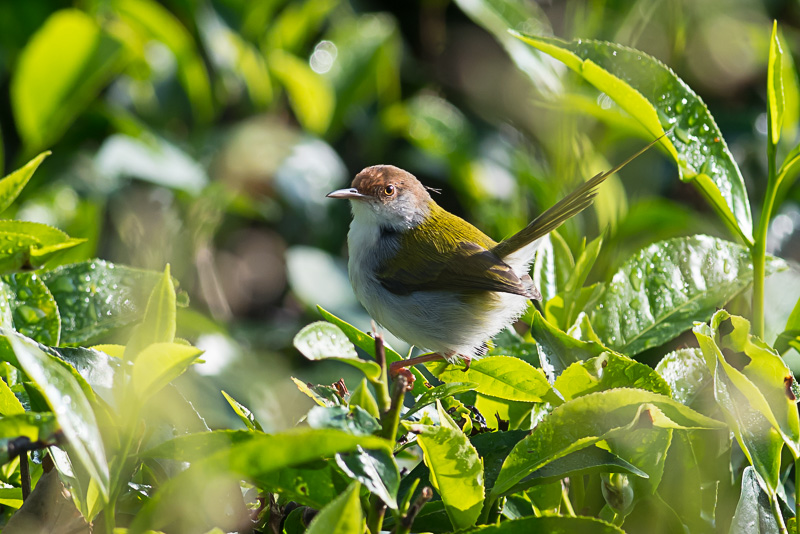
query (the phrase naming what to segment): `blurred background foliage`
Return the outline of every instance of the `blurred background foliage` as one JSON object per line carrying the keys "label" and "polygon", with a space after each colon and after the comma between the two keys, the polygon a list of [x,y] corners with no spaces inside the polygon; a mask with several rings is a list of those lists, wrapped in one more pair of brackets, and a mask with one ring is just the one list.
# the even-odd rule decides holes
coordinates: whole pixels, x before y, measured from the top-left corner
{"label": "blurred background foliage", "polygon": [[[800,6],[787,0],[575,0],[540,2],[512,0],[421,0],[395,3],[363,0],[38,0],[0,2],[0,171],[9,172],[43,149],[53,150],[8,216],[52,224],[87,242],[62,256],[63,263],[95,257],[161,271],[167,261],[192,302],[180,311],[178,334],[206,350],[205,361],[181,379],[181,385],[212,427],[237,424],[218,391],[222,388],[250,407],[271,430],[292,425],[311,404],[287,377],[329,384],[348,371],[333,364],[306,368],[291,345],[293,334],[317,316],[317,304],[367,330],[370,320],[354,299],[346,274],[345,240],[350,217],[346,204],[325,199],[326,192],[344,186],[361,168],[381,162],[401,166],[443,192],[436,200],[498,239],[514,232],[584,179],[624,159],[649,140],[646,133],[610,100],[557,63],[510,36],[505,29],[564,38],[603,39],[635,47],[664,61],[705,99],[743,172],[752,204],[759,207],[766,182],[766,64],[772,18],[778,19],[788,53],[800,53]],[[561,236],[573,252],[603,232],[606,244],[587,282],[607,279],[625,258],[649,242],[696,233],[730,236],[695,188],[678,180],[675,165],[653,149],[603,186],[595,208],[562,227]],[[787,190],[771,227],[769,251],[790,260],[800,260],[800,187]],[[800,279],[791,271],[771,277],[768,289],[767,341],[773,343],[800,292]],[[797,127],[798,95],[787,94],[787,124]],[[784,155],[797,143],[797,131],[786,131],[781,139]]]}

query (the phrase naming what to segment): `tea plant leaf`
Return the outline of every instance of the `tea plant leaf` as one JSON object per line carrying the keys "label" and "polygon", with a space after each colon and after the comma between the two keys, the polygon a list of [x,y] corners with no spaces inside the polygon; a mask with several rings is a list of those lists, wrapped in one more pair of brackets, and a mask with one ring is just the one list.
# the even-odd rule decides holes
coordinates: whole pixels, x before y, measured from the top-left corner
{"label": "tea plant leaf", "polygon": [[776,350],[781,354],[785,353],[793,345],[800,353],[800,299],[798,299],[787,321],[784,331],[778,335],[774,345]]}
{"label": "tea plant leaf", "polygon": [[484,496],[483,466],[478,453],[461,430],[443,426],[415,425],[415,431],[419,432],[417,441],[422,450],[425,464],[430,470],[430,481],[441,497],[448,516],[456,530],[473,526],[477,520],[482,508]]}
{"label": "tea plant leaf", "polygon": [[60,313],[62,322],[61,344],[75,344],[89,341],[118,328],[133,324],[142,319],[145,310],[148,295],[159,279],[160,273],[121,266],[100,260],[85,262],[62,266],[41,274],[42,279],[55,299]]}
{"label": "tea plant leaf", "polygon": [[[665,343],[691,327],[695,321],[706,321],[714,311],[751,283],[753,276],[749,252],[745,247],[713,237],[697,235],[690,237],[677,238],[655,243],[645,248],[626,261],[614,275],[591,313],[591,322],[597,334],[607,346],[629,356]],[[768,273],[785,265],[779,259],[768,263]]]}
{"label": "tea plant leaf", "polygon": [[469,531],[469,533],[484,534],[526,534],[534,532],[545,532],[549,534],[571,534],[579,532],[583,534],[624,534],[623,530],[618,527],[595,518],[590,517],[552,516],[532,517],[534,516],[503,522],[498,525],[485,526]]}
{"label": "tea plant leaf", "polygon": [[317,134],[323,134],[328,130],[336,107],[336,95],[330,83],[326,78],[315,72],[309,67],[307,62],[287,52],[277,49],[271,52],[268,59],[271,71],[284,87],[288,95],[291,106],[298,121],[308,130]]}
{"label": "tea plant leaf", "polygon": [[352,534],[364,532],[365,524],[359,496],[360,486],[359,482],[353,482],[343,493],[319,512],[309,524],[306,534]]}
{"label": "tea plant leaf", "polygon": [[537,342],[537,347],[542,368],[546,371],[551,380],[555,380],[563,371],[573,363],[583,361],[600,355],[608,350],[600,343],[589,341],[582,341],[568,335],[546,321],[537,310],[534,314],[530,333]]}
{"label": "tea plant leaf", "polygon": [[62,9],[52,14],[31,38],[20,55],[11,82],[10,92],[12,105],[19,133],[29,151],[44,148],[57,141],[79,114],[87,107],[121,67],[124,60],[121,43],[104,32],[90,15],[76,9]]}
{"label": "tea plant leaf", "polygon": [[344,406],[335,406],[327,407],[315,406],[307,413],[307,423],[313,428],[321,429],[325,428],[342,430],[357,435],[370,435],[375,433],[380,430],[381,426],[377,419],[358,406],[353,405],[348,407]]}
{"label": "tea plant leaf", "polygon": [[361,382],[351,394],[349,399],[348,404],[352,406],[358,406],[375,418],[379,418],[380,416],[379,408],[375,399],[369,389],[366,378],[362,378]]}
{"label": "tea plant leaf", "polygon": [[474,389],[480,393],[503,399],[530,402],[549,402],[555,405],[559,404],[563,401],[553,390],[542,370],[516,358],[505,356],[489,356],[471,362],[469,368],[464,370],[463,364],[450,364],[444,367],[441,371],[434,373],[442,382],[449,383],[469,381],[478,385]]}
{"label": "tea plant leaf", "polygon": [[19,400],[6,382],[5,380],[0,379],[0,415],[5,416],[5,417],[24,413],[25,409]]}
{"label": "tea plant leaf", "polygon": [[227,393],[224,391],[220,391],[236,414],[249,430],[263,431],[263,429],[259,423],[255,418],[254,414],[246,407],[237,401]]}
{"label": "tea plant leaf", "polygon": [[2,277],[2,282],[6,284],[11,293],[9,304],[11,306],[13,321],[16,330],[22,334],[40,343],[50,346],[57,346],[59,342],[61,326],[61,320],[58,308],[55,300],[39,275],[35,273],[18,273]]}
{"label": "tea plant leaf", "polygon": [[567,400],[598,391],[602,391],[620,387],[626,387],[642,389],[670,397],[671,393],[669,385],[655,370],[648,366],[612,352],[605,352],[599,356],[580,362],[573,363],[557,378],[553,385],[556,390]]}
{"label": "tea plant leaf", "polygon": [[134,393],[139,401],[143,402],[186,371],[191,364],[204,352],[195,347],[177,343],[153,343],[142,350],[137,356],[133,366],[131,381]]}
{"label": "tea plant leaf", "polygon": [[[339,327],[353,344],[367,353],[374,359],[375,357],[375,342],[374,338],[335,316],[318,305],[318,310],[325,320]],[[413,388],[411,391],[414,395],[420,395],[428,389],[425,385],[426,380],[420,372],[415,368],[408,368],[415,378]],[[385,347],[387,365],[403,359],[398,353],[389,347]]]}
{"label": "tea plant leaf", "polygon": [[[41,153],[23,166],[0,180],[0,212],[4,211],[14,202],[44,159],[52,153],[49,150]],[[2,137],[0,135],[0,142]]]}
{"label": "tea plant leaf", "polygon": [[[557,407],[539,422],[535,431],[517,444],[504,463],[490,496],[497,498],[536,470],[561,457],[599,442],[632,433],[634,430],[673,429],[721,428],[723,424],[700,414],[662,395],[642,390],[620,388],[585,395],[569,401]],[[652,477],[657,474],[638,464],[631,462]],[[611,450],[627,460],[625,456],[615,451],[613,445]]]}
{"label": "tea plant leaf", "polygon": [[41,267],[63,251],[81,244],[84,240],[71,238],[62,231],[43,224],[25,221],[0,220],[0,272],[11,272],[23,269],[31,270]]}
{"label": "tea plant leaf", "polygon": [[300,466],[282,468],[278,470],[260,474],[257,481],[259,485],[279,494],[285,498],[318,509],[325,506],[336,498],[349,481],[345,476],[339,473],[338,467],[332,460],[325,461],[319,460],[306,463]]}
{"label": "tea plant leaf", "polygon": [[715,208],[748,245],[753,243],[752,222],[746,189],[740,172],[712,116],[699,96],[668,67],[656,59],[640,51],[612,43],[587,40],[567,42],[558,39],[515,34],[519,39],[563,62],[572,70],[609,96],[621,107],[640,122],[654,136],[661,135],[667,128],[666,138],[660,142],[676,161],[683,181],[695,182]]}
{"label": "tea plant leaf", "polygon": [[391,509],[397,509],[397,502],[396,497],[400,482],[400,475],[399,470],[392,455],[380,450],[369,451],[359,447],[355,453],[341,453],[336,455],[336,462],[345,474],[367,487],[371,493],[377,496]]}
{"label": "tea plant leaf", "polygon": [[167,265],[160,279],[153,288],[148,299],[147,304],[142,322],[134,328],[134,332],[126,346],[124,356],[127,359],[133,360],[144,348],[154,343],[170,343],[175,339],[176,323],[176,295],[175,288],[170,275],[170,267]]}
{"label": "tea plant leaf", "polygon": [[444,398],[453,396],[473,390],[477,388],[478,384],[474,382],[452,382],[437,386],[427,391],[420,396],[414,404],[403,416],[404,419],[408,419],[412,415],[426,406]]}
{"label": "tea plant leaf", "polygon": [[23,370],[41,389],[58,421],[76,458],[91,475],[95,481],[103,498],[107,498],[109,489],[109,472],[102,440],[91,405],[78,382],[58,361],[51,358],[31,341],[12,333],[6,336]]}
{"label": "tea plant leaf", "polygon": [[778,497],[768,495],[762,488],[759,482],[757,473],[753,466],[747,466],[742,474],[741,493],[732,521],[729,533],[734,534],[778,534],[781,530],[771,508],[770,499]]}
{"label": "tea plant leaf", "polygon": [[687,406],[691,406],[693,402],[701,392],[707,388],[711,387],[713,378],[708,369],[703,358],[702,353],[699,349],[681,349],[666,354],[660,361],[656,367],[656,371],[669,385],[673,399]]}
{"label": "tea plant leaf", "polygon": [[759,341],[754,342],[749,334],[749,322],[721,310],[712,317],[711,324],[697,324],[693,330],[702,350],[708,367],[714,376],[715,398],[744,452],[773,495],[779,483],[780,451],[784,441],[789,447],[797,458],[800,424],[795,403],[797,399],[797,389],[793,376],[781,358]]}
{"label": "tea plant leaf", "polygon": [[769,134],[770,140],[773,145],[777,145],[780,139],[783,122],[783,117],[785,109],[785,102],[783,84],[783,77],[782,60],[783,52],[777,32],[777,21],[773,21],[772,33],[770,39],[767,80],[767,94],[769,118]]}
{"label": "tea plant leaf", "polygon": [[377,363],[360,359],[353,346],[340,328],[328,322],[320,321],[306,326],[294,337],[294,347],[310,360],[330,359],[343,362],[359,369],[370,379],[377,379],[381,373],[380,367]]}

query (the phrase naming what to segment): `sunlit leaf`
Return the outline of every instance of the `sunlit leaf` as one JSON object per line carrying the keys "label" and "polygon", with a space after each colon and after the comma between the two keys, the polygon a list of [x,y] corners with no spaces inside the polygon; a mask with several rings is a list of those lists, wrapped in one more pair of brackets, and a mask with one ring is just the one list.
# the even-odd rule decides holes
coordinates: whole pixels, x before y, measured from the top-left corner
{"label": "sunlit leaf", "polygon": [[236,414],[242,421],[248,429],[253,430],[264,431],[260,424],[256,419],[254,415],[248,408],[241,404],[223,390],[222,394]]}
{"label": "sunlit leaf", "polygon": [[14,334],[6,336],[13,349],[20,364],[27,375],[41,388],[61,427],[76,458],[87,470],[96,482],[102,495],[107,497],[109,489],[109,473],[103,444],[92,408],[77,380],[55,360],[46,354],[32,342]]}
{"label": "sunlit leaf", "polygon": [[170,268],[168,264],[162,275],[150,293],[142,322],[135,327],[133,334],[125,348],[124,358],[133,360],[146,347],[154,343],[170,343],[175,339],[176,323],[176,295],[170,272]]}
{"label": "sunlit leaf", "polygon": [[537,347],[542,368],[548,373],[548,377],[553,380],[565,370],[571,364],[601,355],[608,350],[599,343],[591,341],[582,341],[568,335],[546,321],[537,310],[534,314],[531,330],[531,334],[537,342]]}
{"label": "sunlit leaf", "polygon": [[334,91],[327,79],[313,71],[306,62],[287,52],[279,50],[273,50],[270,54],[268,60],[271,69],[276,78],[286,88],[292,108],[298,120],[303,127],[316,134],[322,134],[326,132],[330,124],[335,110],[336,98]]}
{"label": "sunlit leaf", "polygon": [[403,416],[403,418],[408,418],[423,408],[441,399],[476,389],[478,384],[474,382],[452,382],[437,386],[427,391],[420,396],[414,404]]}
{"label": "sunlit leaf", "polygon": [[55,256],[63,251],[81,244],[84,240],[71,238],[62,231],[43,224],[25,221],[0,220],[0,272],[9,272],[24,269],[35,269],[44,265]]}
{"label": "sunlit leaf", "polygon": [[359,447],[356,452],[337,454],[336,461],[339,467],[350,477],[367,487],[371,493],[377,496],[391,509],[397,509],[397,502],[396,498],[400,480],[399,470],[392,455],[380,450],[372,451],[365,450]]}
{"label": "sunlit leaf", "polygon": [[364,518],[359,496],[360,484],[355,481],[337,498],[321,510],[311,522],[305,533],[310,534],[353,534],[363,532],[364,528]]}
{"label": "sunlit leaf", "polygon": [[[713,237],[698,235],[654,243],[627,260],[613,276],[591,313],[591,322],[597,334],[607,346],[629,356],[662,344],[690,328],[695,321],[707,321],[713,312],[752,282],[753,274],[749,251],[745,247]],[[783,268],[783,261],[773,260],[768,263],[768,273]]]}
{"label": "sunlit leaf", "polygon": [[177,343],[152,343],[139,352],[134,363],[131,378],[133,389],[138,399],[142,402],[157,392],[188,369],[191,364],[201,355],[203,351],[195,347]]}
{"label": "sunlit leaf", "polygon": [[532,517],[503,522],[498,525],[485,526],[471,531],[482,534],[527,534],[533,532],[545,532],[549,534],[570,534],[574,533],[589,534],[624,534],[623,530],[611,524],[592,517],[548,516]]}
{"label": "sunlit leaf", "polygon": [[700,393],[711,386],[713,379],[702,357],[702,353],[699,349],[694,348],[690,349],[682,349],[668,353],[660,361],[656,367],[656,371],[669,385],[673,399],[685,405],[690,406]]}
{"label": "sunlit leaf", "polygon": [[377,363],[360,359],[357,354],[352,344],[341,329],[334,324],[321,321],[305,326],[294,338],[294,346],[309,360],[331,359],[343,362],[355,367],[362,371],[368,378],[375,379],[379,377],[381,373],[380,367]]}
{"label": "sunlit leaf", "polygon": [[5,380],[0,379],[0,415],[7,417],[13,415],[21,414],[25,412],[24,408]]}
{"label": "sunlit leaf", "polygon": [[417,425],[419,433],[417,441],[422,449],[425,464],[430,470],[430,479],[433,486],[441,496],[448,516],[456,529],[468,528],[474,525],[482,508],[484,493],[483,466],[478,453],[461,430],[443,426]]}
{"label": "sunlit leaf", "polygon": [[[538,469],[561,457],[604,440],[611,441],[611,451],[645,471],[651,477],[661,478],[658,465],[646,466],[637,464],[614,448],[612,439],[630,437],[634,432],[681,428],[721,428],[723,424],[700,414],[662,395],[642,390],[628,389],[615,389],[607,391],[588,394],[566,402],[555,409],[538,423],[536,430],[516,445],[505,461],[491,494],[496,497],[502,495],[520,481]],[[659,458],[663,469],[663,453]]]}
{"label": "sunlit leaf", "polygon": [[58,308],[55,300],[39,275],[35,273],[19,273],[3,276],[2,280],[10,291],[9,303],[11,307],[14,325],[16,330],[26,336],[40,343],[50,346],[58,346],[60,336],[61,320]]}
{"label": "sunlit leaf", "polygon": [[342,430],[357,435],[371,435],[380,430],[381,426],[377,419],[361,408],[354,405],[352,406],[336,406],[326,407],[316,406],[311,409],[307,415],[307,423],[313,428],[321,429],[325,428]]}
{"label": "sunlit leaf", "polygon": [[440,369],[436,366],[435,375],[442,381],[448,383],[468,381],[478,385],[474,389],[480,393],[504,399],[529,402],[550,402],[557,405],[562,402],[559,396],[554,392],[543,371],[519,359],[506,356],[489,356],[471,362],[469,368],[465,370],[463,364],[449,364]]}
{"label": "sunlit leaf", "polygon": [[773,21],[772,33],[770,39],[767,80],[767,94],[769,118],[769,134],[770,140],[773,145],[777,145],[780,139],[785,108],[785,102],[783,84],[783,75],[782,60],[783,52],[777,32],[777,21]]}
{"label": "sunlit leaf", "polygon": [[751,466],[747,466],[742,474],[741,493],[732,521],[730,534],[778,534],[781,530],[772,510],[770,502],[771,497],[762,489],[756,470]]}
{"label": "sunlit leaf", "polygon": [[[30,179],[33,174],[45,158],[51,154],[49,151],[40,154],[23,166],[0,180],[0,212],[6,210],[17,198]],[[0,158],[0,169],[2,169],[2,158]],[[0,137],[1,142],[3,137]]]}
{"label": "sunlit leaf", "polygon": [[748,198],[743,179],[718,127],[703,101],[668,67],[656,59],[640,51],[613,43],[585,40],[567,42],[556,39],[517,34],[520,39],[559,60],[614,100],[617,104],[642,123],[654,137],[668,130],[662,144],[678,164],[682,180],[695,182],[715,208],[748,244],[752,243],[752,221]]}
{"label": "sunlit leaf", "polygon": [[361,408],[371,415],[376,418],[380,418],[379,408],[375,399],[369,389],[366,378],[363,377],[356,389],[351,392],[348,403],[352,406],[357,406]]}
{"label": "sunlit leaf", "polygon": [[557,378],[553,385],[556,390],[567,400],[596,391],[601,391],[621,387],[628,387],[642,389],[667,396],[671,396],[670,388],[666,381],[654,370],[649,366],[612,352],[605,352],[599,356],[580,362],[573,363]]}
{"label": "sunlit leaf", "polygon": [[33,36],[21,53],[11,81],[11,100],[18,130],[29,151],[45,148],[57,141],[70,125],[92,102],[103,88],[122,66],[123,57],[121,44],[102,30],[91,16],[76,9],[63,9],[52,14]]}

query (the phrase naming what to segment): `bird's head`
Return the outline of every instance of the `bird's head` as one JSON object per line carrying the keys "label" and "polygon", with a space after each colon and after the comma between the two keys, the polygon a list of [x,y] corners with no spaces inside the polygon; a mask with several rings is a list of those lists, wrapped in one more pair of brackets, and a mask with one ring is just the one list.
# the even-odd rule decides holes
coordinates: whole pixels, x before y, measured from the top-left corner
{"label": "bird's head", "polygon": [[350,199],[354,217],[358,222],[372,223],[383,228],[398,231],[412,228],[422,223],[429,214],[433,202],[426,188],[413,175],[402,169],[389,165],[376,165],[363,170],[355,176],[350,188],[333,191],[326,197]]}

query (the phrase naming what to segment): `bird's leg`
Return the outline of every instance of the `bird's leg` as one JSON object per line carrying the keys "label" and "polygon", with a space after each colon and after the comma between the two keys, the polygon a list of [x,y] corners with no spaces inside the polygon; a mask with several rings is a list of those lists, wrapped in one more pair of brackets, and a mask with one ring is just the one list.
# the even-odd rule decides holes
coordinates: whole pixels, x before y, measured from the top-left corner
{"label": "bird's leg", "polygon": [[422,363],[444,359],[447,359],[439,353],[430,353],[419,356],[403,360],[392,362],[389,367],[389,375],[393,377],[397,376],[401,369]]}
{"label": "bird's leg", "polygon": [[462,356],[464,363],[464,368],[461,370],[466,373],[470,368],[472,358],[468,356]]}

